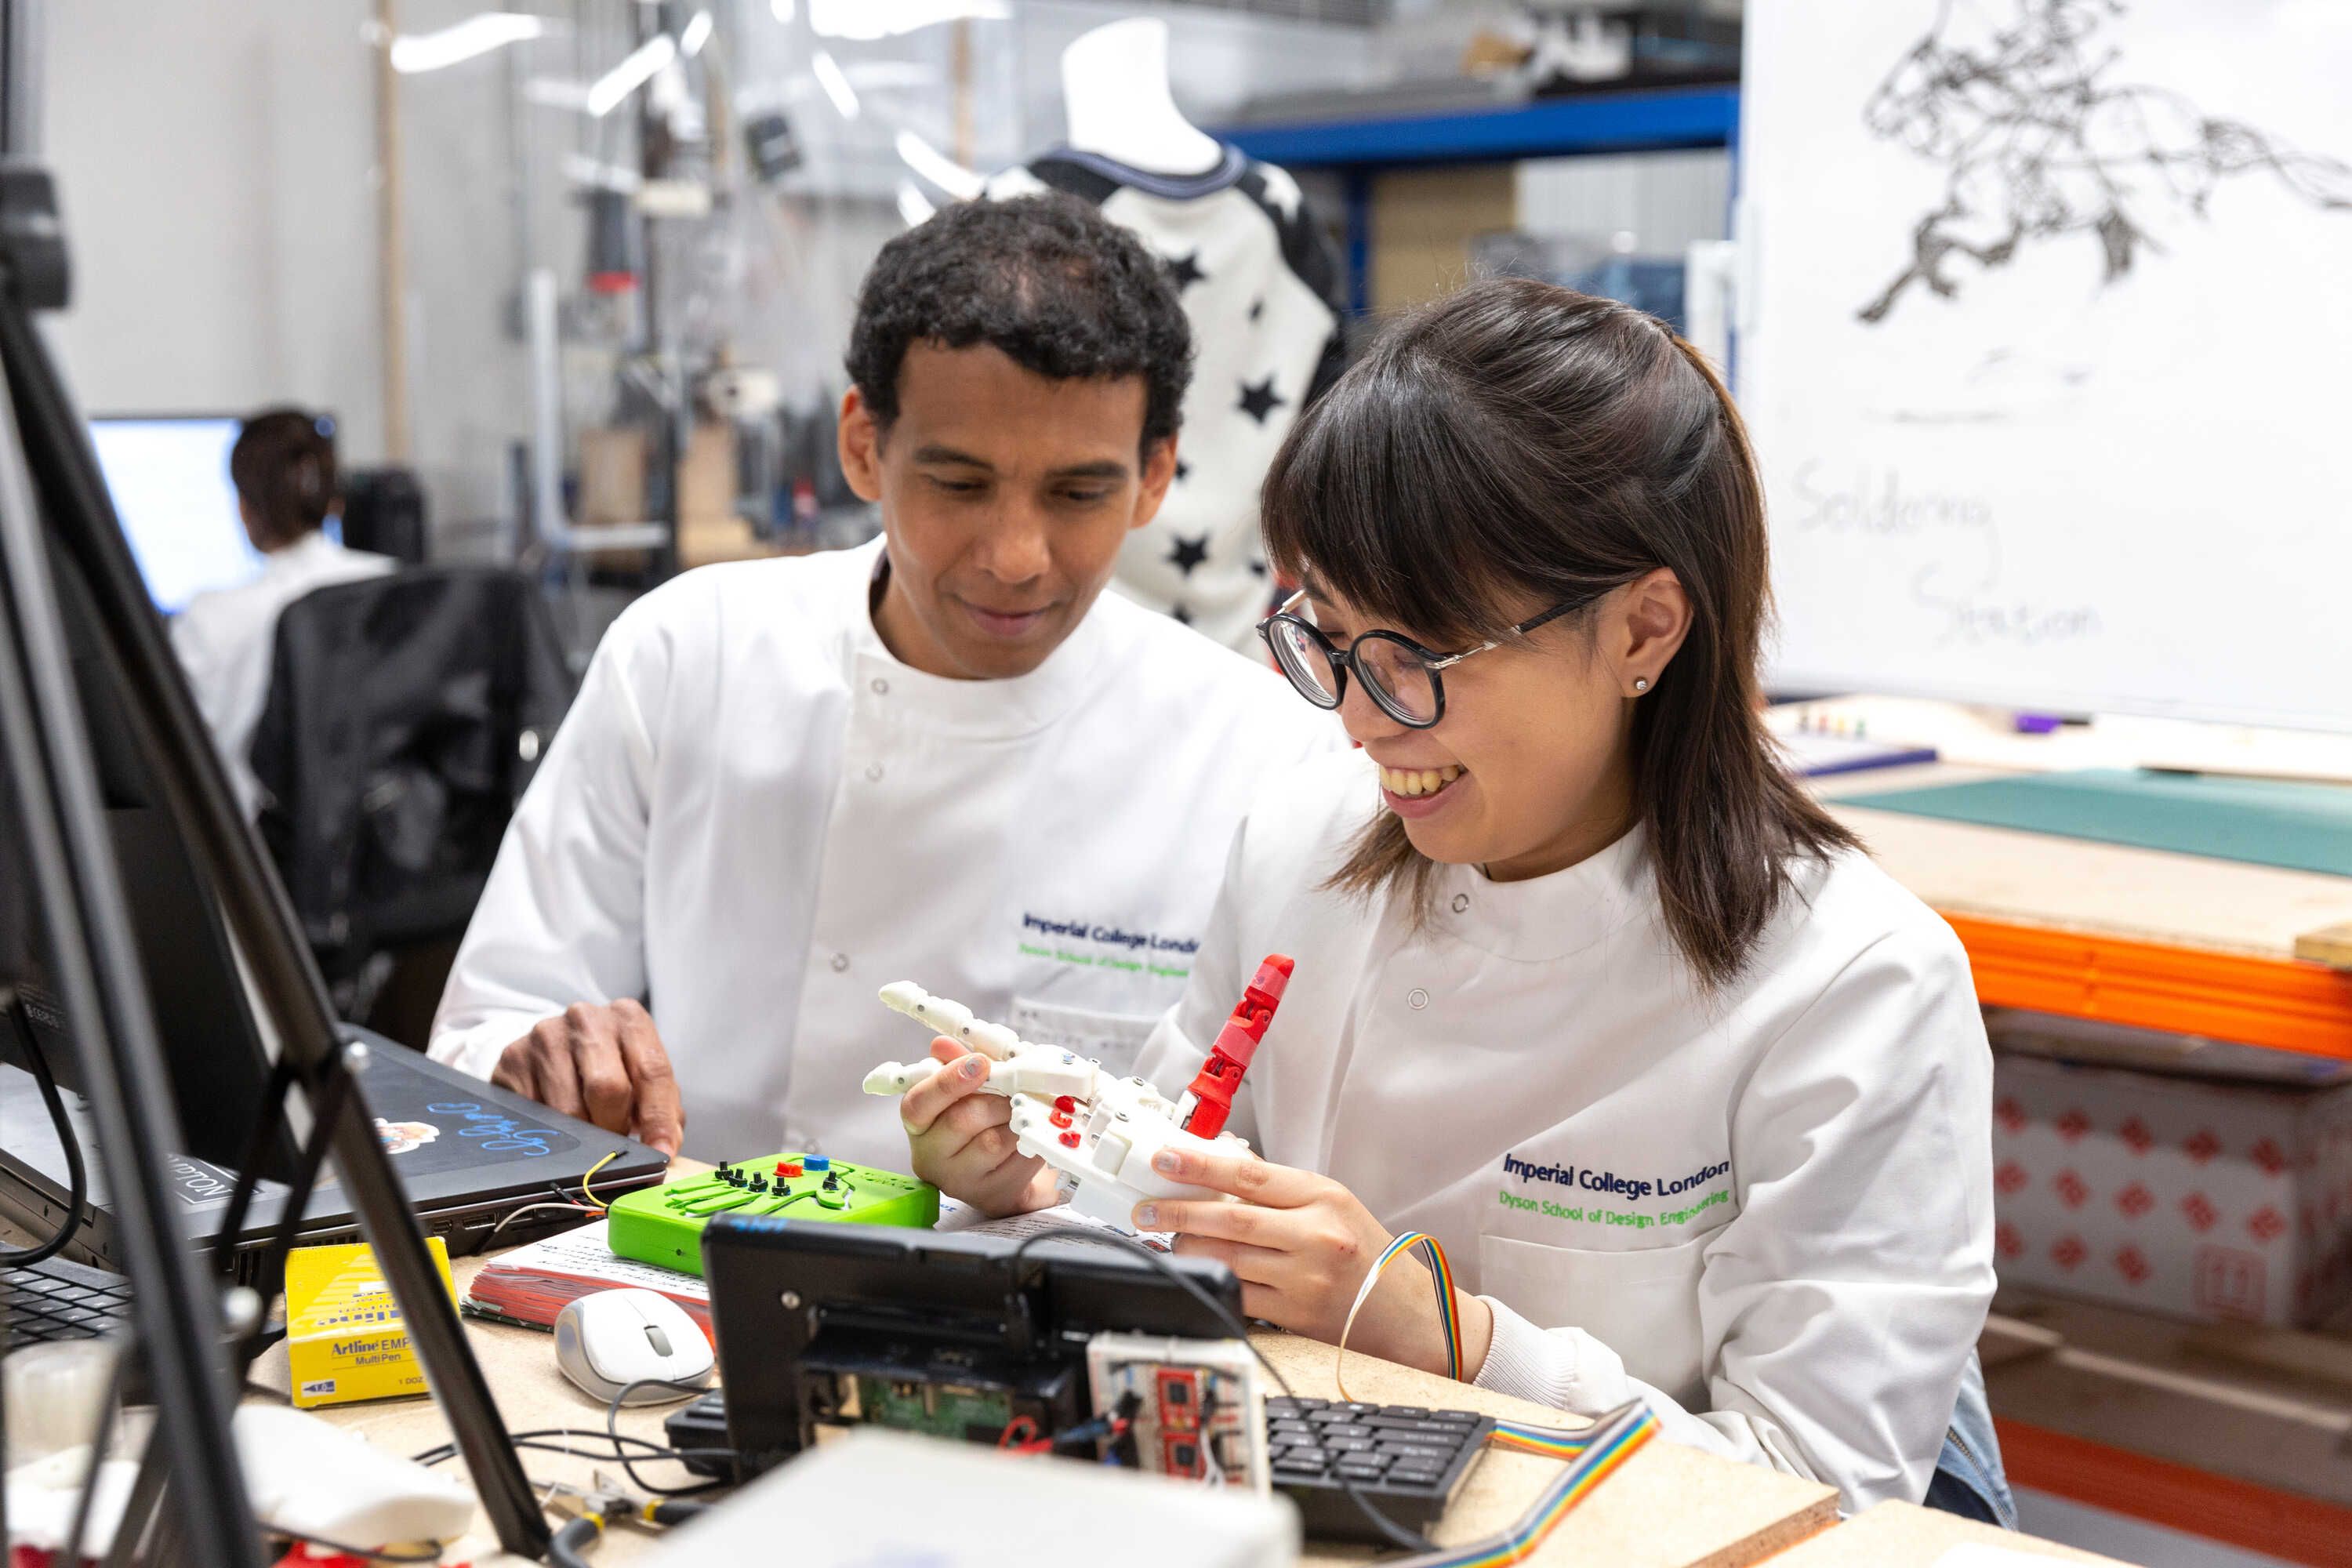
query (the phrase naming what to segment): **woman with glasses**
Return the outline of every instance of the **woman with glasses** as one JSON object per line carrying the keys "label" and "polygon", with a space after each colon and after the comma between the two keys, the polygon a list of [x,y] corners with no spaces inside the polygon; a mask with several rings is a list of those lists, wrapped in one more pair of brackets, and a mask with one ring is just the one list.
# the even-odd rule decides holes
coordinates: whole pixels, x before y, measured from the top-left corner
{"label": "woman with glasses", "polygon": [[[1264,1159],[1181,1158],[1166,1173],[1244,1201],[1147,1203],[1134,1221],[1235,1269],[1250,1312],[1297,1331],[1442,1372],[1500,1391],[1580,1413],[1644,1398],[1677,1440],[1836,1485],[1853,1510],[1894,1498],[2008,1517],[1972,1352],[1993,1289],[1989,1054],[1964,953],[1948,926],[1882,873],[1783,770],[1759,721],[1757,662],[1768,607],[1766,531],[1758,475],[1736,409],[1697,354],[1654,320],[1622,305],[1516,280],[1475,286],[1394,326],[1296,426],[1265,484],[1270,557],[1305,587],[1263,626],[1276,660],[1306,700],[1338,712],[1361,748],[1279,780],[1244,822],[1186,997],[1148,1046],[1141,1069],[1171,1096],[1185,1086],[1263,954],[1289,953],[1297,968],[1230,1122]],[[905,1103],[918,1171],[1000,1214],[1052,1202],[1051,1173],[1013,1154],[1002,1101],[944,1072]],[[1444,1243],[1457,1286],[1441,1305],[1427,1269],[1389,1268],[1358,1301],[1375,1258],[1406,1231]]]}

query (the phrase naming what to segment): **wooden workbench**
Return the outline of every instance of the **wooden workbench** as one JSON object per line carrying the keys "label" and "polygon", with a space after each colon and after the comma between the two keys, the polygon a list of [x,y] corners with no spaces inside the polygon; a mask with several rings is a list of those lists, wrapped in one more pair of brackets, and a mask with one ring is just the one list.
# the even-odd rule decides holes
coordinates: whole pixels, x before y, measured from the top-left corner
{"label": "wooden workbench", "polygon": [[[2072,1561],[2102,1563],[2103,1560],[1916,1509],[1878,1508],[1850,1525],[1838,1525],[1835,1495],[1829,1488],[1659,1440],[1650,1443],[1564,1521],[1530,1563],[1617,1568],[1741,1568],[1768,1560],[1811,1568],[1849,1563],[1884,1568],[1929,1568],[1949,1545],[1974,1540],[2003,1542]],[[550,1334],[469,1320],[467,1331],[509,1431],[563,1427],[601,1433],[604,1408],[572,1387],[555,1369]],[[1516,1520],[1557,1469],[1557,1462],[1521,1453],[1492,1451],[1483,1456],[1455,1506],[1433,1536],[1443,1546],[1472,1542]],[[1541,1424],[1576,1425],[1554,1411],[1353,1353],[1348,1363],[1349,1393],[1370,1402],[1458,1408]],[[438,1405],[421,1398],[327,1408],[318,1414],[395,1454],[418,1454],[448,1440]],[[1255,1342],[1292,1386],[1305,1397],[1339,1397],[1331,1349],[1315,1342],[1266,1331]],[[525,1470],[538,1482],[591,1483],[596,1471],[617,1472],[611,1459],[524,1451]],[[601,1543],[599,1560],[625,1563],[648,1549],[651,1536],[622,1528]],[[620,1430],[659,1442],[662,1421],[674,1405],[625,1411]],[[1373,1561],[1370,1551],[1309,1545],[1305,1564],[1351,1565]],[[496,1551],[486,1532],[452,1544],[445,1562],[488,1561]],[[256,1383],[281,1392],[288,1384],[282,1347],[257,1363]],[[640,1464],[648,1479],[669,1485],[692,1479],[674,1465]],[[481,1260],[455,1264],[460,1291]],[[1863,1533],[1849,1546],[1835,1544],[1854,1530]]]}
{"label": "wooden workbench", "polygon": [[[1533,1562],[1596,1563],[1625,1568],[1744,1568],[1832,1526],[1836,1517],[1835,1493],[1815,1483],[1734,1463],[1662,1441],[1650,1443],[1564,1522]],[[560,1376],[549,1333],[469,1320],[468,1334],[509,1431],[565,1426],[601,1433],[605,1411]],[[1515,1521],[1559,1466],[1536,1456],[1497,1451],[1486,1454],[1435,1537],[1444,1545],[1474,1540]],[[1549,1424],[1564,1420],[1553,1412],[1403,1367],[1350,1354],[1348,1384],[1358,1399],[1460,1409]],[[448,1440],[438,1405],[425,1399],[323,1408],[317,1413],[395,1454],[419,1454]],[[1330,1348],[1275,1331],[1260,1335],[1260,1345],[1301,1395],[1338,1398]],[[577,1458],[525,1450],[525,1469],[536,1480],[588,1484],[597,1469],[618,1472],[611,1459]],[[659,1442],[662,1420],[675,1405],[625,1411],[621,1430]],[[600,1561],[620,1563],[643,1551],[650,1537],[626,1530],[614,1531],[600,1547]],[[282,1347],[256,1364],[256,1382],[278,1391],[288,1385]],[[485,1534],[455,1543],[444,1561],[482,1560],[495,1545]],[[648,1479],[669,1485],[692,1479],[673,1465],[639,1464]],[[1310,1551],[1308,1563],[1369,1562],[1370,1552]],[[460,1291],[480,1260],[455,1264]]]}
{"label": "wooden workbench", "polygon": [[1885,1503],[1874,1508],[1834,1529],[1810,1539],[1773,1561],[1769,1568],[1881,1568],[1899,1564],[1939,1564],[1953,1548],[1970,1545],[2036,1559],[2120,1568],[2113,1560],[2039,1539],[2022,1536],[1906,1503]]}
{"label": "wooden workbench", "polygon": [[1820,782],[1820,793],[1836,816],[1861,836],[1880,865],[1950,922],[1968,948],[1980,999],[1988,1005],[2017,1007],[2352,1060],[2352,971],[2321,961],[2338,949],[2338,931],[2352,931],[2352,879],[1960,823],[1840,804],[1840,796],[1989,777],[1986,770],[1944,764],[1841,775]]}

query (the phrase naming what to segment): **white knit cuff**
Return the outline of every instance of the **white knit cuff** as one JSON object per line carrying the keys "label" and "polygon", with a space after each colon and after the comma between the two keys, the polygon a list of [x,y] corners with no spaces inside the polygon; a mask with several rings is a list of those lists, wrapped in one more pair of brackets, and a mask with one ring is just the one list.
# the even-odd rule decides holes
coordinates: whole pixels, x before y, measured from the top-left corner
{"label": "white knit cuff", "polygon": [[1486,1357],[1475,1380],[1476,1386],[1553,1408],[1588,1415],[1604,1411],[1633,1397],[1635,1392],[1616,1352],[1580,1329],[1543,1330],[1493,1297],[1482,1297],[1493,1311],[1493,1331]]}
{"label": "white knit cuff", "polygon": [[1490,1297],[1481,1297],[1492,1310],[1493,1323],[1488,1352],[1474,1381],[1477,1387],[1549,1405],[1555,1405],[1553,1389],[1556,1383],[1572,1382],[1575,1372],[1574,1346],[1555,1345],[1549,1335],[1504,1303]]}

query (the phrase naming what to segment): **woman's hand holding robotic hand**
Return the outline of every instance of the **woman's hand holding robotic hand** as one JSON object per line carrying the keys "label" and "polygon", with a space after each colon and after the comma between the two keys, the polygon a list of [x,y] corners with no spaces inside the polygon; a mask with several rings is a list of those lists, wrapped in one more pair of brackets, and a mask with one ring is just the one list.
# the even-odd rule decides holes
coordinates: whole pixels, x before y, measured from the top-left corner
{"label": "woman's hand holding robotic hand", "polygon": [[952,1198],[970,1205],[992,1218],[1048,1208],[1055,1202],[1057,1177],[1042,1160],[1020,1154],[1010,1124],[1012,1102],[1003,1095],[984,1093],[991,1059],[941,1036],[932,1041],[931,1056],[942,1068],[904,1094],[899,1117],[909,1140],[914,1173]]}
{"label": "woman's hand holding robotic hand", "polygon": [[[1244,1311],[1293,1331],[1336,1345],[1347,1329],[1349,1310],[1370,1269],[1393,1238],[1350,1190],[1329,1177],[1247,1156],[1208,1155],[1167,1150],[1153,1161],[1160,1174],[1242,1200],[1235,1202],[1155,1199],[1138,1205],[1133,1219],[1139,1229],[1178,1232],[1177,1252],[1223,1260],[1242,1280]],[[1445,1340],[1425,1268],[1394,1267],[1382,1276],[1357,1315],[1348,1343],[1368,1353],[1442,1374],[1447,1370]],[[1464,1368],[1482,1366],[1492,1332],[1492,1312],[1484,1302],[1457,1289],[1454,1307],[1462,1330]]]}

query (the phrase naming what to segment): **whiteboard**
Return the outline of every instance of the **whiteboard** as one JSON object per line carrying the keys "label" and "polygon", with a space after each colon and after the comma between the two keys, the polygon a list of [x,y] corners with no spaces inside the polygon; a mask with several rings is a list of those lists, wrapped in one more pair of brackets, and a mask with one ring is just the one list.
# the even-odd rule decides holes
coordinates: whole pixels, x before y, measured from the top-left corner
{"label": "whiteboard", "polygon": [[2350,731],[2352,727],[2352,31],[2348,0],[1748,0],[1738,222],[1746,262],[1735,380],[1766,479],[1781,630],[1770,676],[1777,689],[1923,695],[2063,711],[2110,710]]}

